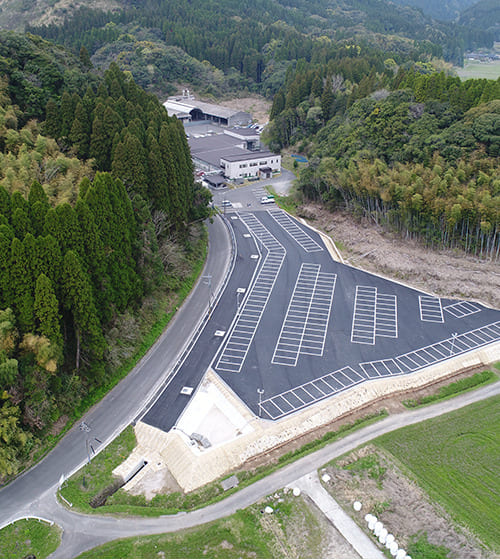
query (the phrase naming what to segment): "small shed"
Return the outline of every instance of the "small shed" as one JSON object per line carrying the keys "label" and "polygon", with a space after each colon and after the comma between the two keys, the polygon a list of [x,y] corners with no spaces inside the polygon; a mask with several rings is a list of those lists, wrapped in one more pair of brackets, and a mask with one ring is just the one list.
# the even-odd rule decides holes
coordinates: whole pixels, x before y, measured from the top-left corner
{"label": "small shed", "polygon": [[226,186],[226,179],[222,176],[219,174],[215,174],[217,175],[211,175],[205,176],[204,180],[207,182],[210,187],[215,188],[222,188]]}

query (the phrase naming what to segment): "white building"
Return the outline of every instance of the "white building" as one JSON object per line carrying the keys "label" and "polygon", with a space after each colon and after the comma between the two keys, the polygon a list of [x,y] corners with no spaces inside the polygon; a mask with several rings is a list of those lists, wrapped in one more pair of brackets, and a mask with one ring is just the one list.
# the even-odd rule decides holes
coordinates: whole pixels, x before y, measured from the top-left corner
{"label": "white building", "polygon": [[260,151],[256,152],[250,152],[239,154],[224,156],[220,157],[220,163],[224,176],[232,180],[236,179],[257,177],[264,178],[271,178],[273,174],[281,172],[281,156],[268,151]]}

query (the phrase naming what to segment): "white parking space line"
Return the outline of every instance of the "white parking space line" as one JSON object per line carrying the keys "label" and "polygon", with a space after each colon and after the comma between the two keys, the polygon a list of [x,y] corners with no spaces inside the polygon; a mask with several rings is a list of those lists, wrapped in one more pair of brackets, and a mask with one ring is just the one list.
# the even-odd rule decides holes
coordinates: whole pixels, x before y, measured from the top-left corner
{"label": "white parking space line", "polygon": [[[356,384],[362,381],[364,378],[350,367],[345,367],[341,369],[293,388],[262,401],[261,406],[262,411],[271,419],[275,420],[292,412],[298,410]],[[291,409],[285,411],[284,401]],[[343,379],[334,383],[335,378]]]}
{"label": "white parking space line", "polygon": [[265,258],[252,286],[247,293],[247,297],[243,302],[230,334],[226,341],[221,354],[215,368],[217,370],[232,372],[236,373],[240,372],[264,311],[286,255],[286,250],[252,213],[246,213],[239,216],[248,229],[260,242],[267,251]]}
{"label": "white parking space line", "polygon": [[375,331],[375,335],[378,336],[393,338],[398,338],[397,313],[397,297],[394,295],[377,293],[376,304]]}
{"label": "white parking space line", "polygon": [[313,239],[285,212],[281,210],[269,210],[268,213],[306,252],[314,252],[323,251],[323,248]]}
{"label": "white parking space line", "polygon": [[444,310],[452,315],[456,318],[462,318],[467,316],[482,311],[478,306],[471,302],[463,301],[464,302],[459,302],[443,307]]}
{"label": "white parking space line", "polygon": [[260,200],[262,197],[270,195],[269,194],[263,187],[259,187],[259,188],[252,189],[251,193],[252,192],[256,199]]}
{"label": "white parking space line", "polygon": [[360,286],[356,286],[352,327],[351,334],[351,342],[374,345],[375,343],[375,319],[376,297],[377,291],[375,287]]}
{"label": "white parking space line", "polygon": [[299,272],[287,311],[271,362],[275,364],[296,367],[300,353],[319,356],[323,355],[325,340],[336,281],[336,274],[320,273],[320,265],[303,263]]}
{"label": "white parking space line", "polygon": [[451,337],[430,345],[396,357],[392,359],[360,363],[360,366],[368,377],[382,377],[413,372],[424,367],[438,363],[456,355],[461,354],[480,347],[500,339],[500,321],[487,325],[456,336]]}
{"label": "white parking space line", "polygon": [[424,295],[419,295],[419,301],[420,315],[421,321],[429,322],[433,322],[444,323],[443,313],[442,310],[441,299],[436,297]]}

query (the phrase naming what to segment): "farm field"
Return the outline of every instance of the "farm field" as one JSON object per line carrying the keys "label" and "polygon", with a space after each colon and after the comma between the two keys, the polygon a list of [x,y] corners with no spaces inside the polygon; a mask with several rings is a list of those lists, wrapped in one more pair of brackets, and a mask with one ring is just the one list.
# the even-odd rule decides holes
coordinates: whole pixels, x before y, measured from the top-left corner
{"label": "farm field", "polygon": [[466,61],[463,68],[455,68],[458,76],[463,80],[478,78],[483,78],[497,80],[500,76],[500,61],[484,63],[473,61]]}
{"label": "farm field", "polygon": [[500,480],[498,476],[500,451],[498,435],[500,431],[500,397],[497,396],[423,423],[397,430],[374,440],[374,444],[392,455],[414,475],[418,484],[435,500],[442,505],[457,522],[471,530],[482,542],[496,553],[500,551],[498,524],[500,517]]}

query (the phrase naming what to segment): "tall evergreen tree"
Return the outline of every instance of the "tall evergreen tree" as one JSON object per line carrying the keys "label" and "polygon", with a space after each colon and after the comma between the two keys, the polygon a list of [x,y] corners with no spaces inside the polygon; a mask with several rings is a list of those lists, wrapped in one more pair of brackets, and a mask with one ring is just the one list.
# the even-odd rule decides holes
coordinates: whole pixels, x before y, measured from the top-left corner
{"label": "tall evergreen tree", "polygon": [[11,290],[11,300],[13,304],[20,329],[22,333],[32,332],[34,325],[33,300],[33,279],[30,272],[30,263],[28,263],[23,243],[19,239],[13,238],[11,246],[11,255],[10,260],[9,275]]}
{"label": "tall evergreen tree", "polygon": [[59,303],[55,294],[51,280],[43,273],[38,276],[35,284],[34,301],[34,310],[38,325],[38,331],[41,335],[45,336],[60,349],[62,349],[62,338],[60,324]]}
{"label": "tall evergreen tree", "polygon": [[84,271],[76,253],[70,250],[64,256],[62,272],[62,287],[64,307],[70,311],[73,318],[72,325],[74,329],[76,341],[75,356],[75,370],[80,368],[82,352],[89,353],[93,360],[102,359],[105,343],[100,323],[98,317],[92,293],[91,284],[88,276]]}

